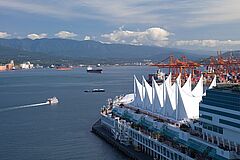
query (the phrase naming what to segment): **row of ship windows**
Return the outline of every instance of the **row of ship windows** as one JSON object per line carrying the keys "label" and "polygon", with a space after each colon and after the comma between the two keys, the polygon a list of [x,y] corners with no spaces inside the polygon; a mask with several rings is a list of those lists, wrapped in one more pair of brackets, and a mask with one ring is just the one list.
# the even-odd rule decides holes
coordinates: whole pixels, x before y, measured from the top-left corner
{"label": "row of ship windows", "polygon": [[[219,119],[219,123],[220,123],[234,127],[239,128],[240,128],[240,124],[238,123],[236,123],[222,119]],[[207,115],[201,114],[200,117],[205,119],[212,120],[212,117]],[[204,128],[207,129],[209,128]]]}
{"label": "row of ship windows", "polygon": [[217,94],[207,93],[207,96],[204,98],[208,99],[208,98],[216,100],[216,96],[218,97],[218,101],[220,101],[224,103],[235,105],[238,104],[238,101],[239,103],[240,99],[239,95],[228,95],[228,96]]}
{"label": "row of ship windows", "polygon": [[200,113],[200,117],[205,119],[210,120],[212,121],[212,117],[207,115],[201,114]]}
{"label": "row of ship windows", "polygon": [[207,96],[211,95],[212,96],[216,96],[214,97],[219,96],[229,98],[239,98],[239,95],[236,93],[232,94],[234,93],[228,93],[220,91],[212,90],[207,90],[207,94],[206,92]]}
{"label": "row of ship windows", "polygon": [[216,100],[216,96],[218,99],[218,101],[220,101],[224,103],[236,104],[237,100],[240,100],[240,98],[239,98],[235,96],[230,96],[230,97],[219,95],[207,94],[206,97],[203,98],[208,99],[212,99]]}
{"label": "row of ship windows", "polygon": [[219,115],[224,116],[235,119],[240,120],[240,116],[238,115],[225,112],[220,111],[207,108],[203,107],[200,106],[199,109],[201,111],[203,111],[215,114]]}
{"label": "row of ship windows", "polygon": [[204,122],[203,124],[203,128],[208,130],[213,131],[218,133],[223,134],[223,128],[219,127],[218,126],[209,124]]}
{"label": "row of ship windows", "polygon": [[154,150],[158,152],[163,154],[165,156],[171,159],[181,160],[185,159],[182,156],[177,154],[178,153],[173,153],[169,151],[166,147],[160,146],[158,145],[154,142],[153,141],[146,138],[145,138],[139,134],[136,133],[132,131],[130,133],[133,138],[139,141],[150,148],[152,148],[152,150]]}
{"label": "row of ship windows", "polygon": [[234,127],[239,128],[240,128],[240,124],[238,123],[236,123],[229,121],[221,119],[219,119],[219,123],[220,123]]}
{"label": "row of ship windows", "polygon": [[217,101],[215,101],[217,100],[209,97],[204,97],[203,99],[203,103],[208,105],[212,105],[218,107],[232,110],[239,111],[240,111],[240,100],[239,103],[235,100],[232,100],[236,103],[234,104],[232,104],[228,102],[222,102],[221,100]]}

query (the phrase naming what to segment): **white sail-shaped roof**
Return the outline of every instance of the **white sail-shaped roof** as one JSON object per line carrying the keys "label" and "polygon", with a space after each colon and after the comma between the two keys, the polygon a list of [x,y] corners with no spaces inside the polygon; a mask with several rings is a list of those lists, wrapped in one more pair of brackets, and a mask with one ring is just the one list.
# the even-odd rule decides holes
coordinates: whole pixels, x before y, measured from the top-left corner
{"label": "white sail-shaped roof", "polygon": [[159,86],[154,79],[153,77],[152,81],[153,97],[153,103],[152,101],[153,109],[153,113],[163,114],[163,103],[164,99],[163,95],[164,97],[163,88],[163,84],[162,84]]}
{"label": "white sail-shaped roof", "polygon": [[[171,72],[168,77],[164,82],[164,83],[159,86],[153,78],[152,83],[152,88],[148,83],[143,76],[142,81],[142,85],[134,75],[134,98],[133,105],[138,108],[157,114],[162,115],[169,118],[178,120],[182,120],[192,118],[197,118],[199,115],[199,102],[201,101],[203,94],[203,75],[200,79],[195,88],[191,92],[191,74],[181,89],[180,74],[173,85],[171,85]],[[210,87],[215,85],[214,79]]]}
{"label": "white sail-shaped roof", "polygon": [[165,93],[166,97],[165,95],[164,106],[164,115],[168,117],[175,118],[176,101],[174,98],[177,96],[173,94],[175,94],[177,93],[173,91],[176,89],[171,90],[172,86],[168,86],[168,84],[166,83],[164,83],[163,88],[163,90],[167,91]]}
{"label": "white sail-shaped roof", "polygon": [[216,76],[215,74],[214,78],[211,83],[208,89],[213,89],[211,88],[216,87]]}
{"label": "white sail-shaped roof", "polygon": [[163,107],[164,106],[165,94],[166,90],[164,90],[164,88],[163,84],[162,84],[158,86],[158,94],[160,101],[161,106]]}
{"label": "white sail-shaped roof", "polygon": [[177,87],[176,89],[177,85],[180,86],[181,86],[181,72],[176,79],[175,83],[173,83],[173,85],[171,87],[171,92],[172,92],[170,96],[170,97],[172,104],[172,108],[175,110],[177,106]]}
{"label": "white sail-shaped roof", "polygon": [[172,80],[172,73],[170,72],[167,79],[166,78],[165,82],[167,86],[171,86],[172,82],[171,78]]}
{"label": "white sail-shaped roof", "polygon": [[199,103],[202,99],[203,93],[203,76],[202,74],[197,84],[193,90],[191,91],[193,92],[191,92],[193,96],[199,99]]}
{"label": "white sail-shaped roof", "polygon": [[143,99],[144,108],[150,111],[154,110],[153,109],[152,104],[152,88],[145,79],[146,78],[142,77],[143,81],[143,82],[142,86],[143,85],[145,89],[145,93]]}
{"label": "white sail-shaped roof", "polygon": [[182,89],[184,92],[190,95],[191,95],[192,88],[191,85],[192,87],[191,80],[191,74],[190,74],[187,80],[183,86]]}
{"label": "white sail-shaped roof", "polygon": [[181,72],[176,79],[176,81],[180,87],[181,85]]}
{"label": "white sail-shaped roof", "polygon": [[177,92],[176,88],[176,84],[177,82],[180,86],[181,77],[180,79],[181,75],[180,73],[179,76],[177,78],[175,83],[171,84],[171,80],[170,78],[170,83],[169,87],[168,85],[166,85],[167,87],[168,95],[169,95],[172,106],[172,107],[175,111],[176,108],[177,96],[176,90]]}
{"label": "white sail-shaped roof", "polygon": [[143,94],[142,96],[143,90],[142,92],[143,88],[141,84],[138,80],[134,74],[134,100],[133,104],[137,107],[142,108],[143,106]]}
{"label": "white sail-shaped roof", "polygon": [[184,92],[182,88],[176,84],[177,86],[177,103],[176,116],[176,120],[180,120],[192,118],[197,118],[199,115],[199,99],[192,96]]}
{"label": "white sail-shaped roof", "polygon": [[170,99],[172,104],[172,108],[175,109],[176,109],[177,101],[177,91],[176,86],[177,88],[177,83],[176,82],[174,83],[173,84],[170,89],[169,91]]}
{"label": "white sail-shaped roof", "polygon": [[172,86],[172,76],[171,71],[168,77],[165,81],[163,87],[164,92],[165,90],[164,103],[164,111],[166,112],[164,112],[166,116],[171,116],[172,118],[176,116],[173,116],[174,112],[174,111],[176,108],[176,99],[175,84],[176,86],[175,82]]}
{"label": "white sail-shaped roof", "polygon": [[185,97],[182,95],[180,94],[183,94],[179,92],[181,92],[178,86],[177,85],[178,98],[176,112],[176,120],[180,120],[184,119],[188,117],[187,114],[187,112],[185,107],[184,100]]}

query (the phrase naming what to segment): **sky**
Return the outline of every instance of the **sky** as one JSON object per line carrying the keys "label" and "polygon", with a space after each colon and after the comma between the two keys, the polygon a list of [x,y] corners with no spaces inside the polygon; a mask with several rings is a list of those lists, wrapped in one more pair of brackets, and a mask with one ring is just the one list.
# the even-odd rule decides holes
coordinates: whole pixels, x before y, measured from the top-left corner
{"label": "sky", "polygon": [[79,40],[94,40],[106,43],[119,43],[137,45],[152,45],[168,47],[194,49],[229,50],[236,49],[240,49],[240,0],[117,0],[43,0],[39,1],[33,0],[0,0],[0,38],[28,38],[32,39],[51,38],[65,38]]}

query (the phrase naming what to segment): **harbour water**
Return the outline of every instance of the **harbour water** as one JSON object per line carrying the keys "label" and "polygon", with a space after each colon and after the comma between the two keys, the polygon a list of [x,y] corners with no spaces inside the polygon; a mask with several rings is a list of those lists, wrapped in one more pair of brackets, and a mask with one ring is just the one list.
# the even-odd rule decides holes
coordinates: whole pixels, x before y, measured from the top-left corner
{"label": "harbour water", "polygon": [[[103,67],[103,74],[86,73],[85,68],[80,68],[69,71],[59,71],[51,69],[41,69],[4,72],[0,72],[0,111],[8,108],[46,102],[47,98],[55,96],[59,99],[59,104],[51,106],[49,105],[42,105],[31,107],[8,110],[0,113],[0,160],[24,160],[32,159],[36,160],[40,159],[49,160],[64,160],[66,159],[77,160],[81,159],[92,160],[100,159],[98,160],[127,159],[126,157],[104,141],[90,132],[92,124],[98,119],[100,109],[106,102],[107,98],[113,98],[120,94],[133,92],[133,75],[135,74],[139,77],[155,71],[157,68],[147,67]],[[104,88],[106,92],[98,93],[87,93],[83,91],[94,88]]]}

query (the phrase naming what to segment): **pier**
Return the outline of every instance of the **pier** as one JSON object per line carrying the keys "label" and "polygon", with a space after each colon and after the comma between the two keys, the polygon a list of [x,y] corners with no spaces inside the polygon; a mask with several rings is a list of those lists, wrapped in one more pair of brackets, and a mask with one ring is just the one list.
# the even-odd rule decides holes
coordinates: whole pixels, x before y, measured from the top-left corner
{"label": "pier", "polygon": [[128,157],[133,160],[152,160],[153,158],[139,151],[139,152],[135,150],[133,146],[126,146],[122,144],[118,141],[113,138],[111,133],[107,130],[101,125],[101,121],[100,119],[94,124],[93,124],[92,128],[92,132],[103,139],[108,143],[110,144],[117,149],[123,153]]}

